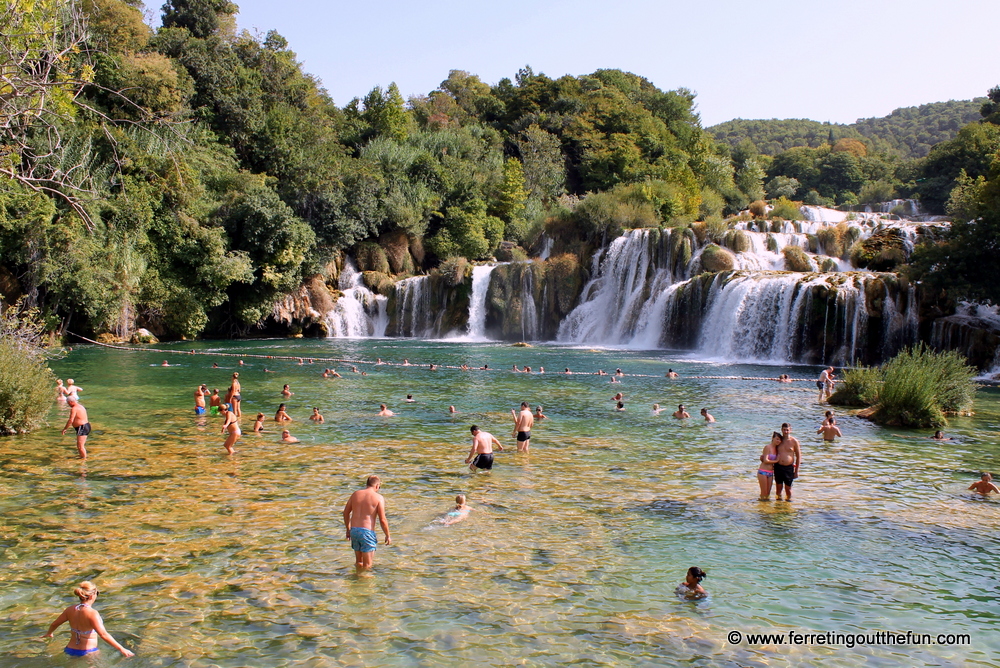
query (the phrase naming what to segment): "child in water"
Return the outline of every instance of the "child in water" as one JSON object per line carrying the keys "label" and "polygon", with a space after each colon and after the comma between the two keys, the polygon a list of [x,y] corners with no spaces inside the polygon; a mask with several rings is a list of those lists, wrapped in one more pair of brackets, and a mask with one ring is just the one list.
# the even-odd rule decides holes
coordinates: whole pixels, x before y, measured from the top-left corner
{"label": "child in water", "polygon": [[698,567],[692,567],[688,569],[685,582],[680,583],[676,589],[676,593],[683,598],[688,599],[701,599],[706,597],[707,593],[700,583],[707,575],[703,570]]}
{"label": "child in water", "polygon": [[466,496],[463,494],[458,494],[455,499],[456,504],[455,508],[448,512],[441,522],[445,525],[451,525],[461,521],[468,517],[471,509],[466,503]]}

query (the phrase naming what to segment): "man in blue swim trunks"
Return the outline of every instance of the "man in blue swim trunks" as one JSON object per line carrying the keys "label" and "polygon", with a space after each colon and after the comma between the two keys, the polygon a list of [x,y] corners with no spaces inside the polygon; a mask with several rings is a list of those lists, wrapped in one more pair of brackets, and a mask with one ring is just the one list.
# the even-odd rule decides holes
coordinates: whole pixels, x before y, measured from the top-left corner
{"label": "man in blue swim trunks", "polygon": [[378,493],[382,482],[378,476],[372,475],[367,479],[366,488],[354,492],[345,506],[343,514],[347,537],[350,541],[356,557],[356,569],[361,570],[370,569],[373,564],[374,553],[378,543],[374,528],[376,516],[383,532],[385,545],[391,545],[390,533],[385,511],[384,497]]}

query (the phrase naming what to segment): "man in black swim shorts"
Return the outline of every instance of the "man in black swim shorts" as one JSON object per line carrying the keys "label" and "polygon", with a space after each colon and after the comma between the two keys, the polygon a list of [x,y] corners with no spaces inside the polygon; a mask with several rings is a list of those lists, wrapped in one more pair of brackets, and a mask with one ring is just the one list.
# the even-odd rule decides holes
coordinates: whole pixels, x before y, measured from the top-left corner
{"label": "man in black swim shorts", "polygon": [[785,493],[785,499],[790,501],[792,497],[792,482],[798,477],[801,460],[801,454],[800,445],[797,439],[791,435],[791,426],[787,423],[783,423],[781,429],[782,438],[776,449],[777,460],[774,465],[774,482],[776,486],[776,499],[780,499],[783,489]]}
{"label": "man in black swim shorts", "polygon": [[64,435],[67,429],[71,427],[76,431],[76,444],[79,454],[82,459],[86,459],[87,453],[85,446],[87,438],[91,431],[91,427],[85,407],[73,398],[69,398],[67,402],[70,408],[70,414],[66,424],[61,433]]}
{"label": "man in black swim shorts", "polygon": [[493,445],[495,444],[500,451],[504,449],[495,437],[490,433],[481,431],[477,425],[471,425],[470,430],[473,442],[469,455],[464,462],[469,465],[470,471],[474,472],[478,469],[487,470],[491,470],[493,463]]}
{"label": "man in black swim shorts", "polygon": [[522,402],[520,408],[520,413],[516,413],[512,408],[511,412],[514,420],[514,436],[516,436],[518,452],[528,453],[530,445],[531,431],[534,421],[534,417],[527,402]]}

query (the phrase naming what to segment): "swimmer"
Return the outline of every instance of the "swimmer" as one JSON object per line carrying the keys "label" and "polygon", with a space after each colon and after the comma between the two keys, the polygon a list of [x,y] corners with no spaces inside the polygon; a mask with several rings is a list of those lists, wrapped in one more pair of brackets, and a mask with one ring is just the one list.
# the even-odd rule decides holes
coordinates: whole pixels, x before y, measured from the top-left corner
{"label": "swimmer", "polygon": [[622,377],[625,375],[621,369],[619,368],[617,368],[614,375]]}
{"label": "swimmer", "polygon": [[405,402],[408,403],[415,403],[415,399],[413,399],[413,395],[408,393]]}
{"label": "swimmer", "polygon": [[224,404],[219,408],[224,417],[224,423],[221,432],[228,433],[227,437],[224,443],[224,447],[229,455],[236,453],[233,447],[242,436],[242,432],[239,426],[238,419],[230,404]]}
{"label": "swimmer", "polygon": [[396,414],[387,408],[386,404],[382,403],[384,404],[380,404],[380,410],[377,414],[377,416],[393,416]]}
{"label": "swimmer", "polygon": [[241,385],[239,379],[239,373],[237,372],[232,374],[232,380],[226,396],[225,403],[230,403],[233,411],[238,419],[241,417]]}
{"label": "swimmer", "polygon": [[652,415],[659,415],[661,411],[661,408],[659,404],[654,403],[652,407]]}
{"label": "swimmer", "polygon": [[218,415],[220,411],[220,407],[222,402],[219,393],[219,389],[213,388],[211,395],[209,399],[209,408],[210,414],[214,415]]}
{"label": "swimmer", "polygon": [[206,406],[205,397],[208,393],[206,385],[199,385],[194,392],[194,397],[195,405],[194,409],[196,415],[204,415],[206,412]]}
{"label": "swimmer", "polygon": [[368,375],[367,372],[363,371],[361,373],[362,378]]}
{"label": "swimmer", "polygon": [[264,425],[263,425],[265,417],[263,413],[258,412],[252,430],[257,433],[263,433],[264,429]]}
{"label": "swimmer", "polygon": [[620,383],[620,381],[614,376],[613,375],[609,383],[613,384]]}
{"label": "swimmer", "polygon": [[623,394],[620,392],[616,393],[612,398],[612,401],[618,401],[623,400]]}
{"label": "swimmer", "polygon": [[218,364],[218,363],[213,362],[212,368],[220,368]]}
{"label": "swimmer", "polygon": [[531,431],[534,422],[534,418],[527,402],[522,402],[520,406],[520,412],[516,413],[514,409],[510,409],[514,422],[514,430],[512,436],[517,438],[517,451],[526,453],[529,451],[530,443]]}
{"label": "swimmer", "polygon": [[448,526],[466,519],[472,509],[466,503],[466,496],[463,494],[458,494],[455,499],[456,503],[455,508],[448,512],[442,520],[442,524]]}
{"label": "swimmer", "polygon": [[71,399],[75,399],[79,402],[79,393],[83,391],[82,388],[74,383],[74,379],[71,378],[66,381],[65,395],[67,400]]}
{"label": "swimmer", "polygon": [[544,374],[545,372],[545,370],[543,366],[540,366],[539,369],[538,373],[540,374]]}
{"label": "swimmer", "polygon": [[274,421],[278,422],[293,421],[287,413],[285,404],[281,403],[278,408],[274,417]]}
{"label": "swimmer", "polygon": [[244,362],[242,359],[238,361],[238,365],[240,366],[244,366]]}
{"label": "swimmer", "polygon": [[685,419],[691,417],[689,413],[685,409],[684,405],[678,405],[678,410],[672,414],[674,418],[679,419]]}
{"label": "swimmer", "polygon": [[66,654],[73,657],[87,656],[99,652],[98,636],[117,650],[125,657],[131,657],[135,654],[120,644],[105,630],[102,618],[93,606],[98,598],[99,591],[90,581],[84,581],[73,591],[81,603],[66,608],[50,626],[43,639],[52,638],[56,629],[64,623],[70,622],[71,640],[64,650]]}
{"label": "swimmer", "polygon": [[477,425],[473,425],[469,428],[472,435],[472,446],[469,455],[464,462],[469,465],[470,471],[474,472],[478,469],[487,470],[491,470],[493,466],[493,445],[496,445],[499,450],[503,452],[503,447],[497,439],[490,433],[481,431]]}
{"label": "swimmer", "polygon": [[337,369],[330,369],[330,377],[338,378],[342,378],[341,374],[340,374],[335,370]]}
{"label": "swimmer", "polygon": [[932,440],[941,441],[950,441],[954,439],[950,438],[946,438],[941,430],[937,430],[931,438]]}
{"label": "swimmer", "polygon": [[572,373],[568,367],[566,367],[563,373],[566,375],[572,375]]}
{"label": "swimmer", "polygon": [[436,364],[432,363],[429,366],[429,370],[431,371],[435,371],[439,368],[438,367]]}
{"label": "swimmer", "polygon": [[825,424],[818,429],[816,433],[823,435],[823,440],[826,442],[834,442],[835,437],[842,437],[843,435],[840,429],[837,427],[835,417],[830,416]]}
{"label": "swimmer", "polygon": [[703,570],[698,567],[692,567],[688,569],[685,581],[679,584],[675,591],[680,596],[686,599],[701,599],[706,597],[707,593],[700,583],[707,575]]}
{"label": "swimmer", "polygon": [[665,374],[667,378],[677,378],[679,377],[677,373],[672,370],[674,369],[670,368],[669,368],[667,373]]}
{"label": "swimmer", "polygon": [[285,384],[281,392],[282,396],[286,397],[287,398],[293,395],[294,393],[290,391],[289,385]]}
{"label": "swimmer", "polygon": [[706,408],[702,408],[700,413],[705,419],[706,423],[713,423],[717,420],[710,414],[708,412]]}
{"label": "swimmer", "polygon": [[990,494],[992,492],[1000,493],[1000,488],[998,488],[996,484],[992,483],[992,478],[991,474],[987,472],[983,472],[980,481],[972,484],[968,489],[970,491],[974,491],[986,495]]}
{"label": "swimmer", "polygon": [[264,374],[265,373],[276,373],[276,372],[265,367],[263,369]]}
{"label": "swimmer", "polygon": [[547,419],[547,416],[542,413],[543,409],[541,405],[536,406],[536,410],[533,416],[535,420],[542,419]]}
{"label": "swimmer", "polygon": [[170,365],[167,360],[164,360],[161,364],[160,366],[163,367],[169,367]]}
{"label": "swimmer", "polygon": [[385,363],[380,359],[382,358],[377,358],[376,365],[381,365]]}
{"label": "swimmer", "polygon": [[526,373],[532,373],[531,367],[529,366],[525,366],[523,370]]}
{"label": "swimmer", "polygon": [[57,379],[57,385],[56,389],[57,393],[57,400],[61,402],[66,402],[66,389],[64,386],[62,379]]}
{"label": "swimmer", "polygon": [[403,364],[401,365],[405,366],[409,366],[411,365],[408,360],[409,359],[404,358]]}
{"label": "swimmer", "polygon": [[449,406],[449,412],[450,414],[454,414],[457,413],[455,406],[451,405],[453,406]]}
{"label": "swimmer", "polygon": [[321,377],[325,378],[329,378],[329,369],[324,369],[321,375]]}
{"label": "swimmer", "polygon": [[625,405],[622,401],[618,401],[616,405],[615,410],[619,412],[623,412],[626,411]]}
{"label": "swimmer", "polygon": [[760,465],[757,472],[757,478],[760,490],[759,500],[769,500],[771,491],[774,481],[774,464],[777,460],[777,448],[781,441],[781,434],[773,431],[771,440],[763,449],[760,456]]}
{"label": "swimmer", "polygon": [[816,385],[819,391],[819,403],[823,403],[824,399],[828,400],[833,391],[834,385],[834,367],[830,366],[822,371],[816,383]]}
{"label": "swimmer", "polygon": [[291,436],[289,430],[283,430],[282,432],[280,441],[286,443],[298,443],[301,441],[295,437]]}
{"label": "swimmer", "polygon": [[359,371],[357,367],[355,366],[351,366],[351,371],[354,373],[359,373]]}
{"label": "swimmer", "polygon": [[512,371],[514,372],[518,372],[520,371],[516,364],[515,364],[513,365],[512,366]]}
{"label": "swimmer", "polygon": [[318,423],[322,423],[325,421],[323,416],[320,413],[318,407],[313,407],[312,414],[309,419]]}
{"label": "swimmer", "polygon": [[374,530],[376,516],[383,531],[385,545],[392,544],[385,509],[384,497],[380,494],[381,480],[377,475],[368,476],[365,489],[356,491],[352,494],[344,508],[343,513],[347,539],[351,540],[351,546],[355,553],[357,571],[372,568],[374,555],[377,545],[377,537]]}
{"label": "swimmer", "polygon": [[821,424],[821,428],[826,426],[830,423],[834,416],[833,410],[827,410],[825,413],[824,419]]}
{"label": "swimmer", "polygon": [[302,358],[298,358],[298,360],[297,364],[299,365],[303,365],[304,363],[303,359]]}
{"label": "swimmer", "polygon": [[469,367],[468,364],[464,363],[463,363],[460,368],[463,371],[469,371]]}

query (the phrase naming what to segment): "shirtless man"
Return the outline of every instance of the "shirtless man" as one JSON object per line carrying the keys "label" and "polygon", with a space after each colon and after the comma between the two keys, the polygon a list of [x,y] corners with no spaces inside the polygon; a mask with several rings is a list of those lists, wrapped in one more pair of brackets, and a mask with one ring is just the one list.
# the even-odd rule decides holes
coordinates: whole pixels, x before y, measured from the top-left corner
{"label": "shirtless man", "polygon": [[213,388],[213,389],[209,398],[209,403],[210,413],[214,415],[218,415],[222,401],[217,388]]}
{"label": "shirtless man", "polygon": [[407,394],[407,396],[405,402],[408,403],[415,403],[416,400],[414,399],[412,394]]}
{"label": "shirtless man", "polygon": [[380,410],[377,416],[394,416],[394,412],[393,412],[387,408],[386,404],[380,404]]}
{"label": "shirtless man", "polygon": [[674,418],[679,419],[686,419],[691,417],[689,413],[685,409],[684,405],[678,405],[678,410],[672,414]]}
{"label": "shirtless man", "polygon": [[280,441],[284,443],[299,443],[300,441],[298,438],[291,436],[289,430],[283,430],[282,432]]}
{"label": "shirtless man", "polygon": [[374,530],[376,516],[383,532],[385,545],[391,545],[390,533],[385,511],[385,501],[383,496],[378,493],[382,483],[378,476],[372,475],[366,480],[366,487],[353,493],[344,508],[343,515],[347,539],[351,540],[351,546],[355,553],[357,571],[372,568],[374,553],[377,546],[377,537]]}
{"label": "shirtless man", "polygon": [[801,460],[800,444],[796,438],[791,435],[791,426],[787,423],[783,423],[781,427],[782,438],[776,449],[778,458],[774,465],[774,480],[776,487],[776,499],[780,499],[784,487],[785,490],[785,500],[792,500],[792,482],[798,477]]}
{"label": "shirtless man", "polygon": [[672,368],[670,368],[666,374],[666,377],[671,378],[678,378],[678,373],[674,372]]}
{"label": "shirtless man", "polygon": [[515,426],[512,436],[516,437],[518,444],[517,451],[526,453],[529,452],[531,431],[534,421],[534,417],[527,402],[521,402],[520,413],[515,413],[514,409],[511,410]]}
{"label": "shirtless man", "polygon": [[821,427],[817,429],[817,434],[822,434],[824,442],[834,442],[835,437],[841,437],[844,435],[836,424],[836,420],[834,417],[830,416]]}
{"label": "shirtless man", "polygon": [[288,384],[285,384],[281,393],[285,398],[291,397],[294,393],[290,391],[290,388]]}
{"label": "shirtless man", "polygon": [[715,417],[709,414],[706,408],[702,408],[700,413],[705,419],[706,423],[715,423]]}
{"label": "shirtless man", "polygon": [[547,419],[547,416],[543,414],[543,408],[539,404],[536,408],[534,415],[533,414],[534,419]]}
{"label": "shirtless man", "polygon": [[1000,493],[1000,488],[998,488],[996,484],[992,483],[992,477],[990,473],[985,472],[981,474],[981,481],[972,484],[968,489],[970,491],[974,491],[986,495],[992,492]]}
{"label": "shirtless man", "polygon": [[206,406],[205,397],[208,393],[207,386],[201,385],[194,391],[195,409],[195,415],[204,415],[206,412]]}
{"label": "shirtless man", "polygon": [[500,451],[503,451],[503,447],[497,439],[491,434],[487,432],[482,432],[477,425],[473,425],[469,428],[472,435],[472,446],[469,455],[465,461],[469,466],[470,471],[475,472],[477,468],[485,470],[491,470],[493,465],[493,445],[495,444]]}
{"label": "shirtless man", "polygon": [[87,452],[85,448],[85,443],[91,431],[91,427],[85,407],[75,397],[71,397],[67,400],[70,412],[67,422],[61,432],[62,436],[71,426],[76,432],[76,445],[81,459],[87,459]]}
{"label": "shirtless man", "polygon": [[833,391],[834,382],[833,377],[834,367],[830,366],[823,370],[816,382],[819,393],[819,402],[822,403],[825,397],[828,400]]}

